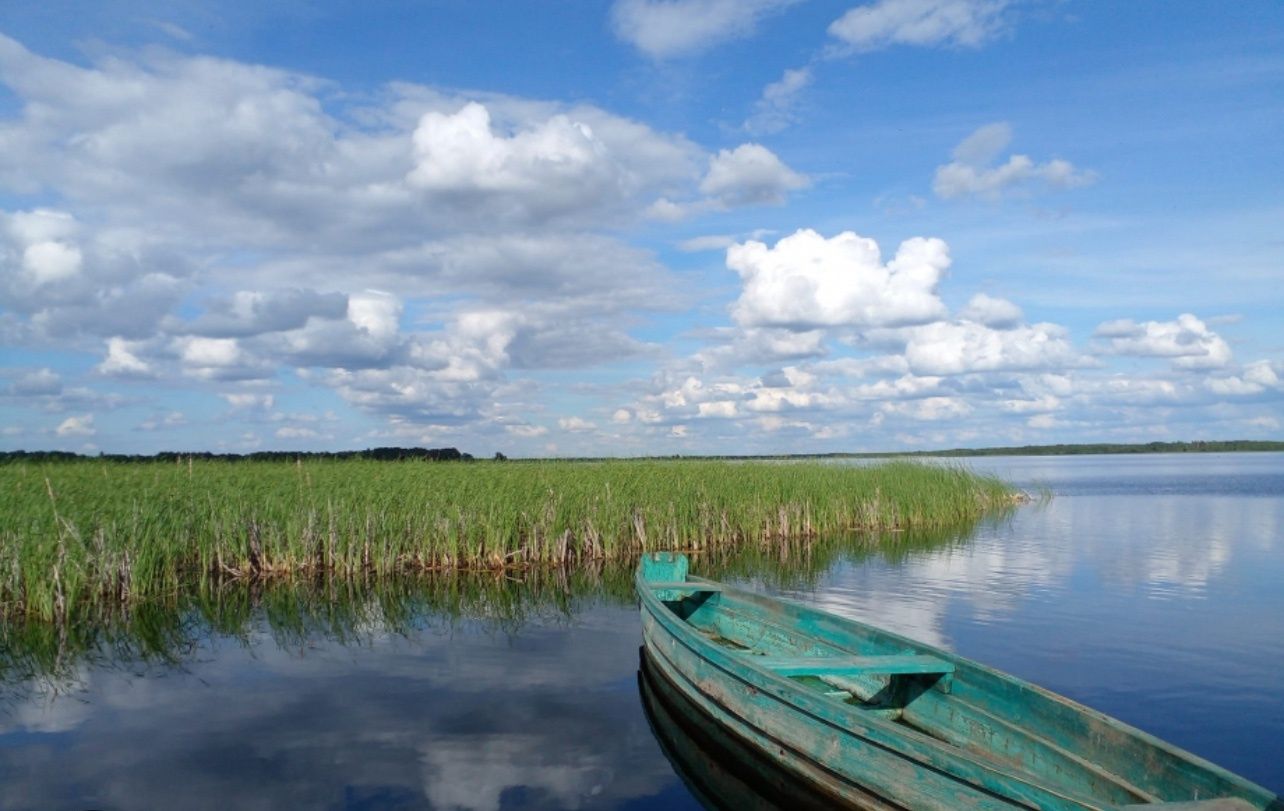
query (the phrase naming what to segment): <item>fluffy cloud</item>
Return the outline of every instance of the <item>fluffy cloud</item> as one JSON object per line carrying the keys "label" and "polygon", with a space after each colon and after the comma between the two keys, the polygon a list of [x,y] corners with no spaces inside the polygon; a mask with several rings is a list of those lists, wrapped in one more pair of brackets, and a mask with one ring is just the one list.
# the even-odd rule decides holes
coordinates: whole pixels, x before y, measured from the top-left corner
{"label": "fluffy cloud", "polygon": [[82,256],[78,248],[58,241],[42,241],[27,246],[23,255],[23,267],[30,275],[36,285],[50,284],[65,280],[78,274],[82,263]]}
{"label": "fluffy cloud", "polygon": [[590,432],[596,430],[596,425],[592,422],[576,416],[566,418],[558,419],[558,426],[563,430],[570,432]]}
{"label": "fluffy cloud", "polygon": [[931,46],[944,45],[974,47],[982,45],[999,35],[1005,28],[1004,13],[1011,4],[1010,0],[877,0],[851,9],[829,26],[829,34],[857,50],[869,51],[896,45]]}
{"label": "fluffy cloud", "polygon": [[290,440],[304,440],[321,438],[322,434],[315,429],[304,426],[282,426],[274,431],[274,436],[279,439]]}
{"label": "fluffy cloud", "polygon": [[597,137],[589,124],[558,114],[507,137],[493,133],[490,114],[484,105],[471,101],[453,114],[430,112],[423,114],[413,135],[416,165],[407,178],[412,185],[439,194],[451,203],[468,206],[503,207],[538,220],[618,201],[641,184],[641,178],[633,175],[628,166],[613,155],[609,146]]}
{"label": "fluffy cloud", "polygon": [[46,209],[36,209],[31,211],[0,212],[0,268],[9,281],[2,287],[11,301],[24,295],[50,296],[51,292],[45,288],[55,285],[61,289],[51,295],[65,297],[66,282],[79,275],[83,262],[83,254],[74,241],[80,229],[75,219],[68,212]]}
{"label": "fluffy cloud", "polygon": [[511,424],[505,426],[505,431],[515,436],[528,439],[540,437],[549,434],[548,428],[543,426],[527,424]]}
{"label": "fluffy cloud", "polygon": [[247,203],[265,204],[269,197],[290,192],[283,184],[305,182],[309,172],[330,155],[334,127],[310,92],[318,83],[281,72],[221,60],[155,56],[145,65],[122,59],[105,60],[93,69],[32,55],[13,40],[0,36],[0,73],[25,103],[21,125],[1,128],[0,176],[20,187],[38,187],[50,182],[88,197],[112,198],[124,185],[144,194],[113,201],[125,210],[139,203],[184,203],[203,210],[203,202],[181,194],[194,183],[206,183],[205,201],[237,196]]}
{"label": "fluffy cloud", "polygon": [[66,212],[42,208],[25,212],[5,213],[0,211],[0,233],[23,246],[62,241],[74,237],[79,230],[79,226],[74,217]]}
{"label": "fluffy cloud", "polygon": [[[781,202],[809,181],[760,143],[713,150],[595,107],[395,84],[359,97],[322,80],[265,67],[163,51],[115,54],[79,65],[41,57],[0,36],[0,80],[12,103],[0,115],[0,180],[17,210],[0,211],[0,329],[14,355],[0,397],[33,436],[109,436],[123,425],[149,432],[189,422],[196,437],[205,408],[183,402],[186,418],[169,417],[170,399],[225,398],[228,442],[288,440],[319,448],[355,438],[272,409],[305,393],[324,409],[337,399],[374,421],[356,441],[465,442],[498,439],[541,453],[547,433],[587,450],[603,430],[623,449],[712,448],[772,449],[766,431],[787,442],[857,441],[865,429],[934,443],[952,420],[1019,431],[1027,419],[1062,430],[1121,424],[1155,404],[1174,409],[1256,407],[1238,425],[1272,407],[1281,388],[1279,363],[1234,364],[1228,344],[1199,320],[1104,324],[1092,342],[1099,367],[1089,368],[1064,328],[1026,323],[1021,307],[987,286],[988,296],[963,288],[947,300],[966,301],[952,320],[937,292],[951,258],[940,239],[907,239],[888,262],[869,238],[802,230],[781,239],[726,214],[733,207]],[[852,45],[978,44],[1000,29],[1002,4],[876,2],[856,10]],[[1072,165],[1006,155],[1012,132],[1003,124],[984,127],[959,144],[937,181],[942,195],[997,197],[1015,190],[1088,182]],[[648,17],[650,53],[689,53],[721,37],[740,36],[781,3],[637,2],[617,3],[617,20]],[[769,132],[783,124],[812,73],[800,67],[767,86],[746,127]],[[711,287],[707,255],[670,258],[649,246],[675,244],[685,251],[724,249],[741,285]],[[1208,375],[1123,373],[1115,355],[1159,357]],[[664,218],[721,217],[683,230],[640,221],[648,213]],[[553,405],[570,387],[594,423]],[[126,398],[134,379],[162,398],[147,405]],[[609,364],[606,374],[567,374]],[[141,413],[105,416],[125,404]]]}
{"label": "fluffy cloud", "polygon": [[618,36],[653,58],[661,59],[694,54],[719,43],[751,35],[762,18],[782,10],[799,0],[617,0],[612,10],[613,27]]}
{"label": "fluffy cloud", "polygon": [[268,411],[272,409],[275,403],[275,396],[271,394],[248,392],[232,392],[219,395],[234,409]]}
{"label": "fluffy cloud", "polygon": [[771,151],[756,143],[741,144],[733,150],[722,150],[711,159],[708,172],[700,184],[700,191],[726,206],[783,202],[788,192],[808,186],[808,180],[788,167]]}
{"label": "fluffy cloud", "polygon": [[653,192],[683,188],[696,180],[701,151],[681,136],[671,136],[589,106],[571,108],[500,96],[461,98],[409,86],[391,87],[389,104],[349,121],[330,113],[323,102],[331,88],[311,77],[225,60],[157,54],[135,61],[119,57],[85,68],[35,55],[0,35],[0,75],[21,101],[21,116],[0,123],[0,179],[22,189],[56,188],[83,201],[105,204],[113,219],[184,226],[190,245],[223,246],[235,234],[236,248],[281,246],[282,242],[349,247],[356,243],[393,241],[428,227],[454,232],[462,226],[485,229],[571,217],[597,223],[628,215],[620,209]]}
{"label": "fluffy cloud", "polygon": [[1003,328],[1015,326],[1023,320],[1024,316],[1020,307],[1006,299],[994,297],[982,293],[972,296],[965,308],[959,313],[960,318],[995,328]]}
{"label": "fluffy cloud", "polygon": [[1097,351],[1103,354],[1171,358],[1174,367],[1187,370],[1203,370],[1224,368],[1232,361],[1231,347],[1223,339],[1192,314],[1182,314],[1175,321],[1163,322],[1150,321],[1138,323],[1126,318],[1101,324],[1094,333]]}
{"label": "fluffy cloud", "polygon": [[128,341],[118,335],[108,339],[105,357],[95,368],[98,373],[111,377],[125,377],[146,378],[153,377],[155,373],[150,364],[140,358],[137,353],[144,344]]}
{"label": "fluffy cloud", "polygon": [[1271,362],[1263,360],[1245,365],[1240,374],[1209,378],[1204,381],[1205,388],[1216,395],[1227,396],[1245,396],[1258,395],[1269,391],[1284,392],[1284,379]]}
{"label": "fluffy cloud", "polygon": [[226,381],[266,379],[276,372],[264,359],[247,350],[238,339],[224,338],[182,337],[174,340],[170,349],[176,354],[184,374],[197,379],[212,381]]}
{"label": "fluffy cloud", "polygon": [[87,437],[92,436],[96,433],[93,413],[79,416],[70,416],[60,423],[55,430],[56,435],[60,437]]}
{"label": "fluffy cloud", "polygon": [[920,375],[950,375],[974,372],[1025,371],[1071,367],[1083,363],[1068,339],[1068,331],[1056,325],[1045,323],[998,330],[980,323],[963,321],[954,323],[939,322],[910,329],[905,356],[913,372]]}
{"label": "fluffy cloud", "polygon": [[163,316],[179,299],[183,286],[180,277],[188,272],[187,262],[157,247],[155,240],[130,229],[88,230],[68,212],[50,209],[0,213],[0,306],[24,317],[31,337],[55,340],[74,335],[145,337],[152,333]]}
{"label": "fluffy cloud", "polygon": [[1096,178],[1094,172],[1078,170],[1068,161],[1055,159],[1039,164],[1026,155],[1012,154],[1004,164],[992,165],[1011,141],[1012,135],[1010,125],[1001,122],[982,126],[956,146],[952,153],[953,161],[937,168],[933,185],[934,193],[943,200],[972,196],[995,200],[1014,191],[1041,187],[1059,189],[1080,187],[1091,184]]}
{"label": "fluffy cloud", "polygon": [[807,228],[779,240],[773,248],[755,240],[731,246],[727,253],[727,266],[741,275],[745,287],[731,310],[736,323],[748,327],[781,327],[801,331],[824,327],[863,327],[903,325],[926,322],[943,316],[946,310],[935,289],[950,260],[947,244],[938,239],[913,238],[902,243],[893,259],[884,265],[876,242],[847,231],[828,239]]}
{"label": "fluffy cloud", "polygon": [[[398,419],[480,419],[508,369],[575,368],[650,351],[627,332],[641,312],[672,307],[687,295],[650,253],[603,231],[636,216],[661,192],[688,199],[698,192],[702,163],[722,165],[687,140],[585,105],[573,107],[488,94],[468,99],[400,84],[351,116],[327,109],[333,88],[311,77],[225,60],[161,52],[101,59],[86,67],[41,57],[0,35],[0,79],[17,101],[0,121],[0,181],[15,190],[43,190],[62,207],[0,213],[0,300],[6,336],[31,346],[97,347],[103,377],[223,381],[267,379],[293,368],[331,387],[357,407]],[[735,161],[711,181],[717,194],[737,203],[772,196],[772,182],[787,188],[798,178],[776,160],[772,178],[751,161]],[[188,295],[205,309],[194,316],[178,307]],[[423,320],[400,323],[409,301]],[[397,296],[361,290],[368,285],[399,292]]]}
{"label": "fluffy cloud", "polygon": [[[368,290],[327,301],[323,316],[306,317],[299,328],[272,333],[247,343],[262,355],[273,357],[296,367],[333,367],[362,368],[386,366],[398,359],[406,349],[406,339],[399,330],[404,303],[397,297],[382,291]],[[334,304],[341,305],[343,309],[336,313]]]}
{"label": "fluffy cloud", "polygon": [[451,370],[433,370],[407,366],[395,366],[387,369],[332,369],[315,379],[337,391],[348,403],[362,411],[424,426],[463,426],[483,419],[492,412],[493,396],[496,387],[493,380],[479,377],[470,368],[460,375]]}

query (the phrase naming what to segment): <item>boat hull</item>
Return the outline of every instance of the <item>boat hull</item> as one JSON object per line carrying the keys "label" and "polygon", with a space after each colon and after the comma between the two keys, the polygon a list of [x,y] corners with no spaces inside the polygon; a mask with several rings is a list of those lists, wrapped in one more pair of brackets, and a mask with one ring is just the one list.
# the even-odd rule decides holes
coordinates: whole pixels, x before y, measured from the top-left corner
{"label": "boat hull", "polygon": [[[864,625],[685,575],[685,559],[656,557],[637,572],[644,647],[656,671],[693,706],[779,766],[853,808],[992,811],[998,809],[1117,809],[1137,805],[1178,809],[1174,801],[1199,801],[1199,811],[1282,810],[1284,806],[1269,792],[1127,726],[1040,689],[952,655]],[[1121,776],[1086,759],[1075,745],[1080,737],[1099,747],[1102,741],[1128,747],[1126,761],[1137,753],[1151,759],[1160,777]],[[1049,718],[1062,721],[1065,729],[1037,735],[1023,730],[1021,722]],[[996,716],[996,706],[1011,708],[1017,723]],[[857,676],[839,678],[848,669]]]}
{"label": "boat hull", "polygon": [[[802,780],[795,773],[782,768],[778,762],[688,701],[682,691],[660,672],[651,657],[642,648],[639,658],[638,685],[643,708],[654,735],[662,750],[693,796],[711,811],[828,811],[851,803],[827,793],[814,783]],[[878,802],[860,807],[881,811],[895,808]]]}

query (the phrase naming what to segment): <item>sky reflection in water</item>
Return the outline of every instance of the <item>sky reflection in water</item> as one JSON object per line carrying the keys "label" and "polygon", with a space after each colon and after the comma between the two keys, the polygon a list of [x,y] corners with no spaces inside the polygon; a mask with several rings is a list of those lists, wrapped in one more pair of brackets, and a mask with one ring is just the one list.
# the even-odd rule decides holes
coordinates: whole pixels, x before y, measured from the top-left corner
{"label": "sky reflection in water", "polygon": [[[346,622],[345,643],[319,627],[284,632],[279,606],[270,624],[263,608],[231,635],[200,629],[184,643],[176,666],[106,652],[72,661],[55,695],[6,670],[0,707],[0,808],[206,808],[697,808],[650,732],[638,695],[638,620],[616,583],[560,606],[546,602],[513,621],[446,619],[436,608],[390,623],[391,607],[378,605]],[[912,540],[892,555],[841,554],[812,561],[820,570],[806,587],[783,588],[780,574],[740,562],[731,576],[936,644],[1039,683],[1159,735],[1278,791],[1284,791],[1279,743],[1284,728],[1284,559],[1284,454],[1263,455],[985,459],[971,463],[1027,486],[1048,485],[1057,496],[978,529],[967,544],[938,538],[916,552]]]}

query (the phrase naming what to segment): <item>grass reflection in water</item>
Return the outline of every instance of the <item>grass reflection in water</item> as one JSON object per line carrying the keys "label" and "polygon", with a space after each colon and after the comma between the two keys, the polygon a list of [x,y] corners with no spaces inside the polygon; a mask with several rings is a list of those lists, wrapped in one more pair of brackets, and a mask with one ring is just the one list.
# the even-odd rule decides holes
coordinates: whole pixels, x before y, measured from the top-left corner
{"label": "grass reflection in water", "polygon": [[[74,691],[79,674],[87,667],[174,668],[197,656],[212,639],[234,639],[251,646],[267,639],[283,650],[300,650],[317,643],[360,646],[379,636],[398,635],[410,638],[423,631],[463,622],[478,623],[498,631],[517,633],[530,620],[573,622],[580,609],[605,602],[623,606],[634,603],[632,561],[584,561],[573,566],[532,568],[520,571],[428,572],[358,577],[205,578],[191,588],[144,600],[96,603],[62,622],[48,622],[29,616],[0,617],[0,691],[21,696],[35,690]],[[890,533],[856,533],[819,539],[806,547],[758,548],[731,553],[717,550],[696,553],[702,571],[722,581],[753,578],[780,588],[806,587],[840,560],[877,556],[892,560],[966,541],[976,523],[947,528]]]}

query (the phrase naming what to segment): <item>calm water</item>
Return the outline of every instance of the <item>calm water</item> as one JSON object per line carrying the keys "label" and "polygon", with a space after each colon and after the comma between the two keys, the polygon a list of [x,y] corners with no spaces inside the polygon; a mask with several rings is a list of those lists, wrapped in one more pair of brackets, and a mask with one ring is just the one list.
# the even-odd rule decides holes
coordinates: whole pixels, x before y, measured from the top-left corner
{"label": "calm water", "polygon": [[[0,671],[0,808],[414,808],[457,809],[701,807],[656,740],[638,690],[638,616],[617,585],[594,597],[591,589],[566,605],[535,598],[513,610],[513,588],[474,599],[452,621],[431,600],[417,608],[358,596],[342,618],[266,597],[236,622],[219,619],[220,633],[191,618],[135,618],[128,634],[75,644],[45,640],[42,655],[4,657],[11,669]],[[1020,509],[1009,521],[980,527],[967,539],[895,555],[839,555],[807,587],[783,590],[790,596],[930,642],[1042,684],[1201,754],[1279,792],[1284,792],[1284,455],[1278,454],[980,459],[970,463],[1023,486],[1050,488],[1054,499]],[[666,739],[665,747],[682,755],[682,742]]]}

